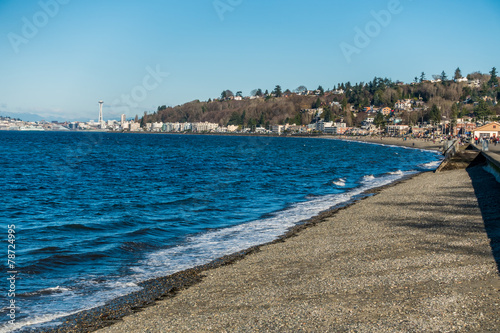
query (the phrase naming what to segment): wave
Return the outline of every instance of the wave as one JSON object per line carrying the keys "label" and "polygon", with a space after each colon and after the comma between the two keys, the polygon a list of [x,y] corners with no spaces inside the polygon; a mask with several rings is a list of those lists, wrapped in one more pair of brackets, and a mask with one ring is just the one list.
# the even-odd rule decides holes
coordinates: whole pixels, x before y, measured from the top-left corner
{"label": "wave", "polygon": [[344,178],[340,178],[337,180],[332,182],[333,184],[338,186],[343,187],[346,185],[346,179]]}
{"label": "wave", "polygon": [[[31,330],[35,330],[41,324],[45,324],[56,320],[60,318],[72,315],[77,313],[81,311],[76,311],[72,312],[61,312],[59,313],[35,316],[27,319],[16,320],[13,324],[6,323],[0,327],[0,333],[6,333],[15,331],[21,329],[25,327],[30,327]],[[59,325],[56,321],[52,326]]]}
{"label": "wave", "polygon": [[31,297],[47,295],[56,294],[61,294],[63,293],[72,291],[72,289],[64,287],[57,286],[57,287],[48,288],[39,290],[33,292],[29,292],[21,294],[18,294],[18,296],[23,297]]}
{"label": "wave", "polygon": [[90,261],[98,259],[110,257],[103,253],[87,253],[69,254],[63,255],[59,254],[50,256],[39,260],[35,263],[29,265],[22,268],[23,271],[29,274],[37,274],[49,270],[56,270],[60,269],[65,268],[69,265],[73,265],[80,264],[85,261]]}
{"label": "wave", "polygon": [[220,257],[241,251],[260,244],[271,242],[288,231],[292,227],[308,219],[332,208],[349,202],[369,189],[389,184],[413,172],[405,172],[401,171],[377,177],[370,175],[363,176],[360,187],[338,194],[333,194],[316,197],[309,196],[310,200],[292,205],[287,209],[268,215],[264,218],[235,226],[214,230],[188,237],[183,244],[170,248],[161,250],[150,254],[136,266],[132,268],[137,279],[142,280],[164,276],[196,266],[205,264]]}
{"label": "wave", "polygon": [[434,161],[427,163],[418,165],[419,168],[430,170],[434,170],[438,168],[442,161],[443,160],[437,160],[439,161]]}
{"label": "wave", "polygon": [[369,182],[375,179],[375,176],[373,175],[365,175],[364,177],[363,175],[362,182],[365,183]]}
{"label": "wave", "polygon": [[[358,198],[364,191],[391,183],[413,172],[395,172],[376,177],[372,175],[367,175],[361,178],[361,185],[344,193],[319,196],[309,196],[310,200],[294,204],[288,208],[268,215],[263,218],[239,225],[213,230],[187,237],[182,244],[153,252],[128,269],[133,273],[117,280],[88,279],[80,282],[76,290],[94,290],[92,299],[85,298],[85,294],[65,287],[46,288],[32,295],[37,296],[61,294],[71,303],[83,307],[79,310],[74,312],[61,312],[51,315],[43,315],[23,321],[16,322],[19,328],[27,326],[40,325],[74,313],[99,306],[110,300],[141,290],[137,283],[153,278],[166,276],[186,269],[205,264],[218,258],[244,250],[256,245],[271,242],[287,232],[292,227],[324,211],[340,206]],[[129,242],[124,245],[130,250],[150,246],[150,244]],[[61,260],[68,260],[67,256],[62,256]]]}

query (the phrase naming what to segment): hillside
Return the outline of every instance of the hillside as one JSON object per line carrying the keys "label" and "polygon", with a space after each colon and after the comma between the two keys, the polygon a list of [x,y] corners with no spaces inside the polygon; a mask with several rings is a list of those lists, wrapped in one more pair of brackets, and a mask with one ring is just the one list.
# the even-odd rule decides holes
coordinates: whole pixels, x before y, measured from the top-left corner
{"label": "hillside", "polygon": [[387,107],[393,109],[398,101],[409,100],[414,102],[412,108],[397,113],[405,123],[412,124],[422,120],[463,117],[468,116],[479,118],[500,115],[500,104],[495,104],[500,98],[500,90],[496,76],[496,68],[492,72],[494,79],[489,74],[473,73],[468,75],[466,80],[447,80],[443,71],[443,80],[428,81],[424,79],[425,73],[421,75],[420,83],[416,77],[413,84],[396,83],[388,79],[376,78],[367,83],[362,82],[353,85],[349,82],[340,84],[332,91],[323,91],[321,87],[316,91],[301,91],[281,93],[281,87],[269,94],[251,98],[247,97],[237,101],[229,90],[222,92],[221,98],[204,102],[196,100],[179,106],[171,107],[162,106],[152,113],[145,113],[140,123],[155,122],[209,122],[221,125],[265,126],[285,123],[301,125],[309,124],[313,119],[314,113],[302,111],[319,107],[324,107],[326,120],[334,120],[342,118],[349,125],[359,125],[363,119],[361,110],[366,107],[380,108]]}

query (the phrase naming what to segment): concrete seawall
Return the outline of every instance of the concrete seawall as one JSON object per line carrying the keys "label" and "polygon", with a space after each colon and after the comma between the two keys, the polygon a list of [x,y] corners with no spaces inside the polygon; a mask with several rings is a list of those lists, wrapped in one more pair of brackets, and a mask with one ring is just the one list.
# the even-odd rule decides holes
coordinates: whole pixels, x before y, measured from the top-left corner
{"label": "concrete seawall", "polygon": [[484,157],[486,160],[487,165],[486,167],[486,171],[487,171],[493,175],[498,182],[500,182],[500,155],[494,153],[488,152],[481,152],[481,153]]}

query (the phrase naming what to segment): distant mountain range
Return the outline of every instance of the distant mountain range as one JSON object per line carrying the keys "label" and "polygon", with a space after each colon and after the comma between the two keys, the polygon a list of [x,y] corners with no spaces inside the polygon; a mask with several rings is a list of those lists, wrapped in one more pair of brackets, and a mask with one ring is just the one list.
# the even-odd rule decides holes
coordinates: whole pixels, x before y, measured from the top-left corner
{"label": "distant mountain range", "polygon": [[8,117],[16,119],[20,119],[23,121],[33,122],[45,120],[48,121],[58,121],[63,122],[68,120],[58,117],[51,117],[49,118],[43,117],[37,114],[29,113],[18,113],[3,111],[4,110],[0,111],[0,116]]}
{"label": "distant mountain range", "polygon": [[[44,120],[49,122],[56,121],[60,122],[73,121],[87,122],[92,119],[86,118],[71,118],[53,117],[55,116],[47,117],[43,117],[37,114],[31,113],[17,113],[0,110],[0,116],[13,118],[14,119],[19,119],[23,121],[31,122],[35,122]],[[120,117],[116,116],[117,117],[109,118],[112,120],[120,120]]]}

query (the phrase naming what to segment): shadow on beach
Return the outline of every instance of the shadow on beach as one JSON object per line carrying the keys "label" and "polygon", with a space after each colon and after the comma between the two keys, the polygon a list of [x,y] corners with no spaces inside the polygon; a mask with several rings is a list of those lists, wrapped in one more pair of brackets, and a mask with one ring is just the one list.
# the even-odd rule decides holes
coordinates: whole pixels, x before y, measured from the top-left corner
{"label": "shadow on beach", "polygon": [[[480,161],[476,161],[465,170],[471,179],[472,189],[467,186],[463,187],[443,184],[439,184],[432,201],[428,203],[422,203],[419,199],[412,202],[406,202],[383,201],[382,205],[392,205],[402,210],[406,209],[413,213],[408,216],[391,217],[392,222],[397,226],[410,228],[422,231],[423,238],[419,238],[417,248],[422,251],[429,253],[450,253],[483,257],[494,257],[498,273],[500,274],[500,185],[491,174],[485,171]],[[473,241],[476,237],[472,235],[486,233],[489,240],[490,249],[478,245]],[[480,211],[482,223],[478,222],[477,207]],[[471,200],[471,189],[478,202]],[[446,236],[446,242],[439,236]]]}
{"label": "shadow on beach", "polygon": [[497,267],[498,272],[500,273],[500,183],[496,181],[493,175],[485,171],[481,165],[470,167],[466,169],[471,179],[474,190],[482,216],[484,223],[486,232],[490,241],[490,244]]}

